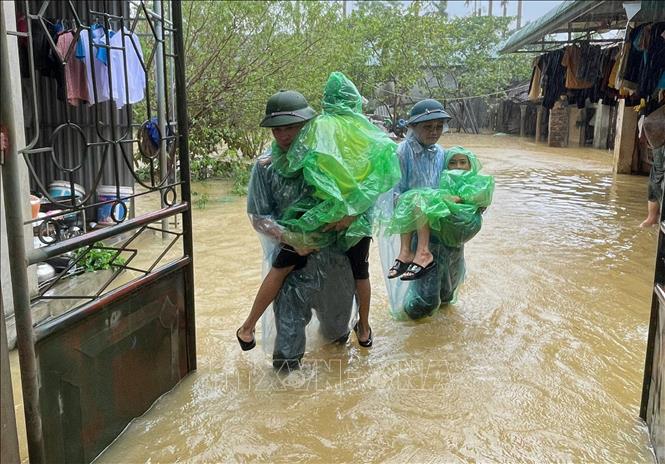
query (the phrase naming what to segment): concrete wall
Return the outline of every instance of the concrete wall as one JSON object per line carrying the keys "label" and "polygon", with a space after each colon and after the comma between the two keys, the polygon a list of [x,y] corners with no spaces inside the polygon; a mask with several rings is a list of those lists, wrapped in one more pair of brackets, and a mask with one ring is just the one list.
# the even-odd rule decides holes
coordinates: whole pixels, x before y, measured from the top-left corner
{"label": "concrete wall", "polygon": [[583,128],[581,124],[584,119],[584,109],[577,108],[576,106],[568,106],[568,146],[575,147],[583,146]]}
{"label": "concrete wall", "polygon": [[[10,270],[7,241],[8,233],[6,229],[5,208],[22,208],[24,217],[28,219],[32,215],[29,200],[29,176],[25,163],[21,163],[20,181],[21,185],[21,198],[5,198],[0,187],[0,283],[2,290],[3,303],[6,316],[7,332],[10,347],[14,347],[15,341],[14,307],[12,297]],[[23,118],[23,108],[17,37],[8,34],[6,38],[8,61],[0,64],[0,73],[9,76],[10,91],[13,98],[10,104],[3,102],[5,109],[2,114],[7,115],[1,123],[7,127],[10,140],[10,148],[6,156],[21,156],[16,151],[26,146]],[[4,25],[4,30],[16,32],[15,9],[14,1],[1,1],[0,6],[0,20]],[[33,245],[31,226],[25,226],[24,231],[26,249],[31,249]],[[37,288],[36,275],[33,268],[29,272],[30,286],[34,294]],[[4,113],[8,107],[11,113]],[[2,175],[2,169],[0,165],[0,179]]]}
{"label": "concrete wall", "polygon": [[607,140],[608,140],[610,117],[610,107],[602,103],[602,99],[597,105],[594,120],[594,139],[593,144],[594,148],[603,149],[607,149],[608,145]]}

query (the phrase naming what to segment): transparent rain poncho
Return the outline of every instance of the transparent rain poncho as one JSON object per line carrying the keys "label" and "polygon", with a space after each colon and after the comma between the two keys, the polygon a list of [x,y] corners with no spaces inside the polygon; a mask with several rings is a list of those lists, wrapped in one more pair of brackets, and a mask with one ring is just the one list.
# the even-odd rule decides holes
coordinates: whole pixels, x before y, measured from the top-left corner
{"label": "transparent rain poncho", "polygon": [[[482,212],[490,204],[494,187],[493,177],[479,174],[481,165],[473,153],[460,147],[454,147],[446,151],[439,163],[438,146],[423,147],[412,132],[398,148],[404,179],[394,191],[381,197],[376,207],[377,224],[380,254],[388,292],[391,315],[397,319],[417,319],[431,315],[440,305],[456,301],[457,291],[465,276],[464,243],[477,234],[482,225]],[[431,231],[429,248],[438,266],[419,280],[402,281],[398,278],[388,280],[387,272],[399,253],[400,241],[399,233],[412,233],[427,223]],[[446,170],[448,163],[456,153],[466,155],[471,165],[470,171]],[[411,242],[412,252],[416,249],[417,237],[414,232]],[[461,203],[453,202],[454,195],[460,197]]]}
{"label": "transparent rain poncho", "polygon": [[[435,235],[447,246],[458,247],[470,239],[481,229],[482,217],[478,213],[479,208],[485,208],[490,205],[494,188],[494,177],[480,174],[481,164],[473,153],[461,147],[457,146],[446,150],[445,163],[445,170],[440,173],[439,188],[415,188],[403,193],[399,196],[387,229],[387,233],[398,234],[413,232],[425,225],[429,227],[431,234]],[[448,170],[448,162],[454,155],[463,155],[469,160],[470,170]],[[461,201],[453,201],[457,196]]]}
{"label": "transparent rain poncho", "polygon": [[[333,72],[326,83],[322,104],[323,112],[305,126],[288,151],[283,171],[287,176],[301,170],[308,185],[312,187],[313,195],[302,199],[286,210],[279,223],[288,229],[291,242],[312,247],[320,247],[336,243],[344,249],[354,246],[362,237],[371,236],[372,222],[369,212],[381,194],[391,189],[400,180],[400,171],[396,153],[397,146],[388,135],[369,121],[362,113],[362,97],[353,83],[341,72]],[[358,216],[349,228],[341,232],[321,232],[324,227],[340,220],[346,216]]]}
{"label": "transparent rain poncho", "polygon": [[[355,291],[355,283],[347,256],[335,246],[321,248],[318,252],[309,254],[306,267],[289,274],[272,306],[263,316],[261,323],[262,333],[261,339],[264,350],[272,353],[275,367],[281,367],[285,364],[292,367],[300,360],[305,352],[325,343],[345,337],[349,333],[354,312],[353,300]],[[284,162],[285,152],[270,150],[258,159],[252,171],[248,192],[247,209],[253,227],[259,234],[264,253],[263,276],[269,270],[277,253],[284,228],[277,223],[289,206],[313,193],[300,172],[287,177],[280,173],[277,167]],[[313,313],[317,317],[312,320]]]}

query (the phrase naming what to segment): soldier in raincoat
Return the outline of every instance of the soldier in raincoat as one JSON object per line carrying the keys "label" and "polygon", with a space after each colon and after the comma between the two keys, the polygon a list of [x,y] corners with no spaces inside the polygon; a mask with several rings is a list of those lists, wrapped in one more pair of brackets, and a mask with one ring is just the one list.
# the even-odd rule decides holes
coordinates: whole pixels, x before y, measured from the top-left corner
{"label": "soldier in raincoat", "polygon": [[[412,189],[423,188],[439,189],[442,171],[446,168],[446,153],[437,143],[450,117],[440,102],[430,99],[419,102],[411,109],[408,122],[409,132],[406,139],[398,147],[402,179],[394,190],[392,197],[385,195],[377,205],[381,219],[379,223],[380,251],[382,263],[393,263],[386,276],[389,298],[393,316],[399,319],[406,317],[416,319],[428,316],[442,304],[453,301],[457,289],[464,277],[465,269],[463,246],[448,246],[434,233],[427,238],[429,247],[422,255],[417,252],[418,237],[414,234],[406,246],[401,247],[395,235],[390,235],[388,228],[398,197]],[[411,277],[407,282],[394,278],[405,274]],[[397,250],[408,250],[410,256],[401,256]]]}
{"label": "soldier in raincoat", "polygon": [[[344,341],[348,338],[352,315],[355,284],[348,258],[337,247],[331,246],[321,248],[315,253],[308,254],[314,250],[294,247],[298,255],[308,255],[303,268],[294,269],[285,280],[273,304],[273,310],[265,313],[263,321],[263,341],[268,342],[274,338],[273,353],[273,366],[278,369],[298,367],[305,351],[308,336],[307,329],[314,311],[318,321],[318,334],[326,341]],[[305,123],[315,116],[315,112],[300,93],[292,91],[280,91],[267,101],[266,114],[260,126],[271,128],[275,139],[271,147],[257,161],[252,171],[248,192],[247,210],[254,229],[259,233],[264,251],[265,263],[269,267],[280,250],[280,244],[288,244],[288,238],[283,227],[278,224],[284,212],[293,204],[312,194],[301,172],[292,172],[287,169],[286,153]]]}

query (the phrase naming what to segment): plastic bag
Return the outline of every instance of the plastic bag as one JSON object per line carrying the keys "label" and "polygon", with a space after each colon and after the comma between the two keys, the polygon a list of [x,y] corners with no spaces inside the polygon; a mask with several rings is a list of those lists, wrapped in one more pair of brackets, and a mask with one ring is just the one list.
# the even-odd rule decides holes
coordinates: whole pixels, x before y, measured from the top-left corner
{"label": "plastic bag", "polygon": [[[391,189],[399,180],[401,175],[396,153],[397,145],[381,130],[373,124],[361,113],[362,97],[352,82],[340,72],[333,72],[327,82],[322,103],[323,113],[312,120],[303,128],[287,153],[287,162],[284,170],[289,174],[301,170],[308,185],[312,187],[315,201],[307,200],[293,205],[293,209],[287,212],[281,223],[293,234],[300,235],[303,244],[311,245],[318,240],[319,246],[325,246],[334,241],[347,248],[356,244],[362,237],[371,235],[371,221],[364,216],[381,194]],[[338,221],[346,216],[360,216],[346,232],[342,233],[343,238],[320,232],[327,225]]]}

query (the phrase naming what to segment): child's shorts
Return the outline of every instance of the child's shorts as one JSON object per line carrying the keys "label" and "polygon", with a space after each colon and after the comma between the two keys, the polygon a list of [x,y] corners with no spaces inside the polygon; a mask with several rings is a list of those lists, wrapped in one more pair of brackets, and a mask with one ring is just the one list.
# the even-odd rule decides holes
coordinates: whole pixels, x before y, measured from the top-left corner
{"label": "child's shorts", "polygon": [[302,256],[297,253],[294,248],[287,244],[281,243],[280,246],[280,250],[273,263],[273,268],[285,268],[294,266],[294,270],[298,270],[304,268],[307,263],[307,256]]}
{"label": "child's shorts", "polygon": [[[371,237],[363,237],[357,244],[352,247],[345,253],[349,260],[355,280],[363,280],[369,278],[369,264],[368,260],[369,254],[369,248],[371,241]],[[278,268],[284,268],[293,266],[295,271],[304,268],[307,263],[307,256],[301,256],[289,245],[282,243],[278,254],[273,263],[273,267]]]}
{"label": "child's shorts", "polygon": [[363,280],[369,278],[369,249],[371,241],[371,237],[363,237],[357,244],[347,250],[346,255],[349,259],[353,274],[355,280]]}

